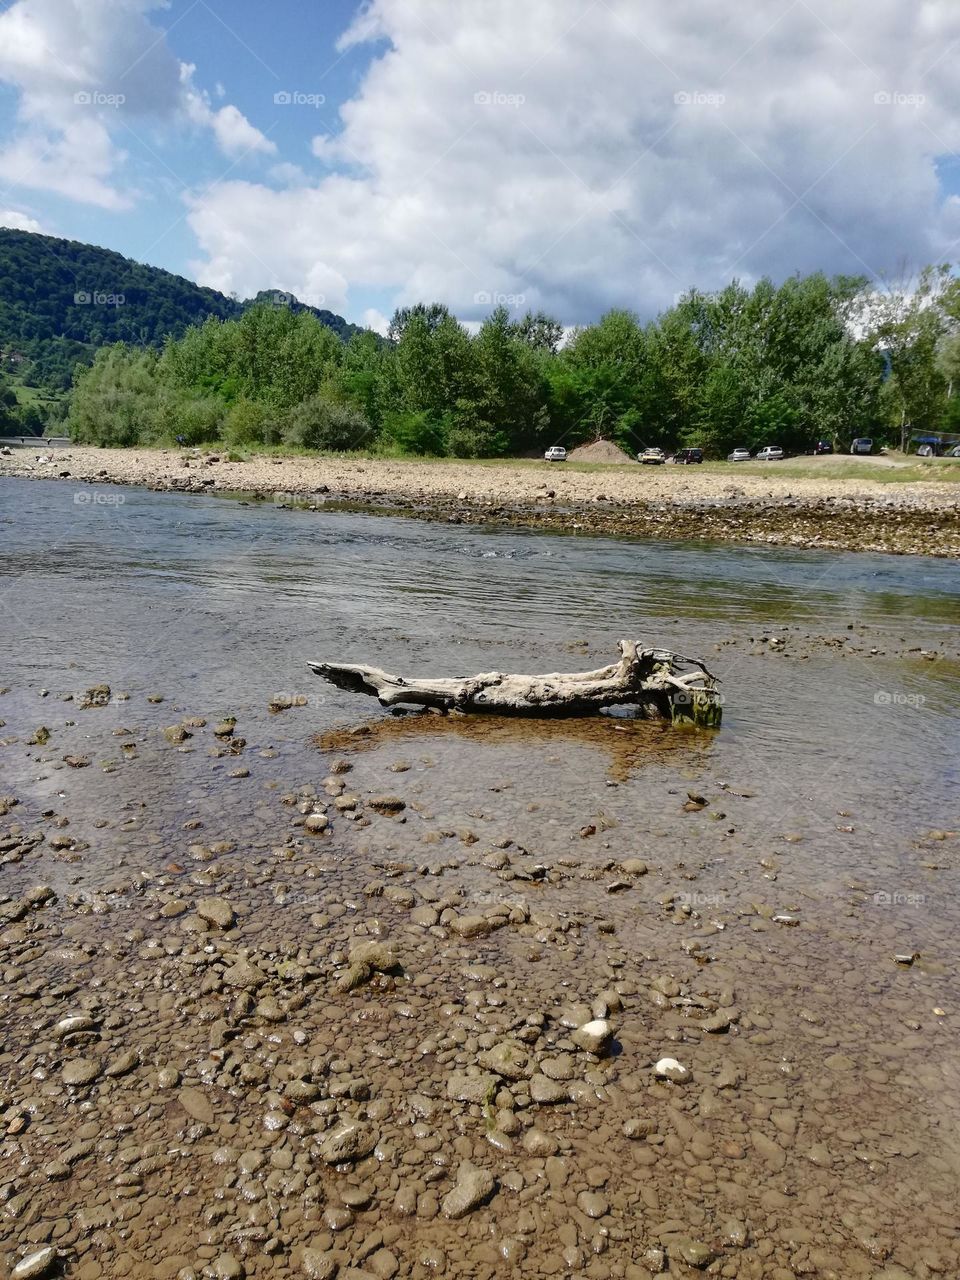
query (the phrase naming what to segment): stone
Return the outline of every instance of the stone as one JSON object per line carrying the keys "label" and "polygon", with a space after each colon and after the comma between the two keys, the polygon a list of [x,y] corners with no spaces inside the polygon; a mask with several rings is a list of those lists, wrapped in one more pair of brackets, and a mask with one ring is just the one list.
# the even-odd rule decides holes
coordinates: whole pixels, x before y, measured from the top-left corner
{"label": "stone", "polygon": [[380,795],[369,798],[368,807],[381,814],[392,816],[402,812],[406,807],[406,801],[394,795]]}
{"label": "stone", "polygon": [[10,1280],[36,1280],[49,1272],[57,1258],[57,1249],[52,1246],[47,1246],[26,1255],[15,1265],[10,1273]]}
{"label": "stone", "polygon": [[267,981],[266,974],[250,961],[242,958],[225,970],[223,976],[223,981],[226,985],[243,989],[257,988]]}
{"label": "stone", "polygon": [[571,1035],[572,1041],[579,1047],[590,1053],[601,1054],[608,1048],[614,1032],[614,1025],[606,1019],[594,1019],[577,1028]]}
{"label": "stone", "polygon": [[456,1185],[443,1200],[442,1209],[444,1216],[450,1219],[458,1219],[463,1217],[489,1198],[496,1186],[496,1181],[492,1173],[465,1161],[459,1166]]}
{"label": "stone", "polygon": [[203,919],[224,930],[228,929],[234,924],[235,914],[233,909],[228,901],[220,897],[201,898],[196,904],[196,913]]}
{"label": "stone", "polygon": [[371,969],[381,972],[388,972],[398,967],[398,957],[394,945],[388,942],[376,940],[371,940],[356,944],[350,949],[349,960],[351,966],[367,966]]}
{"label": "stone", "polygon": [[338,1270],[338,1263],[329,1253],[312,1248],[306,1248],[301,1255],[301,1270],[308,1280],[332,1280]]}
{"label": "stone", "polygon": [[308,815],[304,820],[304,827],[306,831],[312,834],[321,834],[326,831],[329,825],[329,820],[326,814],[322,813],[313,813]]}
{"label": "stone", "polygon": [[654,1071],[657,1076],[667,1079],[675,1083],[683,1083],[689,1080],[691,1075],[690,1070],[674,1058],[664,1057],[657,1061],[654,1066]]}
{"label": "stone", "polygon": [[218,1256],[213,1263],[212,1270],[216,1280],[240,1280],[245,1274],[242,1264],[233,1253],[225,1253]]}
{"label": "stone", "polygon": [[374,1149],[378,1140],[377,1135],[370,1127],[358,1120],[350,1118],[342,1122],[338,1128],[326,1134],[320,1143],[319,1154],[326,1163],[333,1164],[357,1160],[369,1155]]}
{"label": "stone", "polygon": [[690,1266],[700,1269],[705,1268],[716,1259],[717,1255],[715,1251],[702,1242],[689,1239],[683,1239],[670,1245],[670,1253]]}
{"label": "stone", "polygon": [[136,1049],[130,1049],[121,1053],[106,1066],[104,1074],[109,1077],[118,1077],[126,1074],[139,1064],[139,1055]]}
{"label": "stone", "polygon": [[605,1197],[598,1192],[588,1191],[581,1191],[577,1198],[577,1204],[580,1210],[587,1216],[594,1219],[602,1217],[609,1211],[609,1203]]}
{"label": "stone", "polygon": [[569,1101],[569,1090],[560,1083],[552,1080],[542,1074],[534,1074],[530,1080],[530,1095],[533,1102],[539,1104],[554,1104]]}
{"label": "stone", "polygon": [[510,1080],[518,1080],[523,1078],[529,1073],[529,1055],[526,1049],[517,1042],[503,1041],[479,1055],[479,1063],[500,1076]]}
{"label": "stone", "polygon": [[491,1074],[482,1074],[475,1076],[463,1074],[452,1074],[447,1081],[447,1096],[452,1100],[480,1104],[488,1103],[494,1097],[498,1083],[496,1077]]}
{"label": "stone", "polygon": [[179,1101],[182,1107],[192,1119],[209,1126],[214,1125],[215,1117],[212,1105],[206,1095],[197,1088],[185,1087],[179,1092]]}
{"label": "stone", "polygon": [[102,1064],[98,1059],[86,1058],[77,1058],[69,1061],[63,1066],[62,1077],[63,1083],[70,1086],[81,1086],[91,1083],[100,1073]]}

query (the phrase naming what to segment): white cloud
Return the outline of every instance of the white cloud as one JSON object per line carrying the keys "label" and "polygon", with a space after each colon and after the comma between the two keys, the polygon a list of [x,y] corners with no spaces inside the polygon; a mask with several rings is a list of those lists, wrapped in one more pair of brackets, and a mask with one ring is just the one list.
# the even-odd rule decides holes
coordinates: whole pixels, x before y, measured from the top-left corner
{"label": "white cloud", "polygon": [[362,325],[366,328],[374,331],[382,336],[387,336],[389,325],[389,318],[375,308],[369,308],[363,311],[361,321]]}
{"label": "white cloud", "polygon": [[32,217],[20,211],[9,209],[4,210],[0,209],[0,227],[9,229],[40,233],[43,229],[40,223]]}
{"label": "white cloud", "polygon": [[232,105],[213,110],[205,94],[181,78],[180,65],[167,45],[165,33],[150,20],[153,13],[166,7],[164,0],[17,0],[0,15],[0,79],[19,90],[18,129],[10,141],[0,147],[0,178],[5,184],[49,191],[109,209],[129,208],[139,195],[122,176],[126,154],[117,139],[155,123],[190,119],[211,131],[220,149],[230,156],[274,150],[274,146]]}
{"label": "white cloud", "polygon": [[489,309],[476,296],[521,295],[525,306],[544,306],[566,323],[588,320],[613,304],[654,312],[691,284],[711,289],[731,278],[814,270],[880,273],[904,257],[920,262],[956,253],[960,219],[941,194],[935,159],[960,147],[960,85],[945,54],[960,37],[960,8],[950,0],[925,0],[922,21],[898,0],[718,7],[709,0],[612,0],[596,6],[581,0],[485,0],[371,0],[340,47],[383,38],[356,96],[342,107],[340,133],[313,141],[325,171],[311,186],[278,192],[256,183],[228,182],[190,200],[190,222],[203,252],[202,279],[249,294],[276,280],[292,291],[322,290],[329,306],[349,309],[349,288],[392,290],[398,303],[441,298],[469,319]]}
{"label": "white cloud", "polygon": [[184,103],[188,116],[195,124],[212,130],[221,151],[230,158],[237,158],[248,153],[274,154],[277,147],[234,106],[229,104],[219,109],[212,109],[208,95],[194,86],[193,77],[196,68],[189,64],[181,64],[180,76],[184,91]]}

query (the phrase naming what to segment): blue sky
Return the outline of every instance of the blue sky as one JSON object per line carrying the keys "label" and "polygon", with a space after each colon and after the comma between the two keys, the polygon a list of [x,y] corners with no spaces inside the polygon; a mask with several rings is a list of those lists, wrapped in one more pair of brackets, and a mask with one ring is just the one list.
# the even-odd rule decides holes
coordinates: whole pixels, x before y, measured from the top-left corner
{"label": "blue sky", "polygon": [[101,244],[239,295],[277,287],[381,329],[394,306],[422,299],[445,301],[465,321],[477,320],[499,301],[516,310],[543,306],[567,324],[590,321],[613,305],[652,315],[686,289],[818,269],[881,276],[960,255],[960,7],[952,0],[925,0],[921,15],[898,0],[762,0],[736,9],[702,0],[482,0],[271,0],[0,0],[0,222]]}

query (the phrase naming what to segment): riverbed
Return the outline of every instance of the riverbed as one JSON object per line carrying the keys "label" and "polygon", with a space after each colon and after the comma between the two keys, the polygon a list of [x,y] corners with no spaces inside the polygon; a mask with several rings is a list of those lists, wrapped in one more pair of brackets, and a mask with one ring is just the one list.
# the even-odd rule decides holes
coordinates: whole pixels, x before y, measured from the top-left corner
{"label": "riverbed", "polygon": [[[44,1265],[67,1276],[493,1276],[512,1266],[525,1275],[790,1277],[927,1277],[959,1273],[960,980],[956,976],[960,580],[945,559],[478,528],[132,488],[7,479],[0,483],[1,801],[0,962],[4,967],[0,1084],[0,1255],[7,1264],[45,1248]],[[391,714],[312,678],[307,659],[370,661],[404,674],[583,669],[610,661],[623,635],[699,656],[722,678],[723,724],[718,732],[683,731],[612,716],[552,723]],[[610,1025],[592,1050],[577,1028],[597,1019]]]}

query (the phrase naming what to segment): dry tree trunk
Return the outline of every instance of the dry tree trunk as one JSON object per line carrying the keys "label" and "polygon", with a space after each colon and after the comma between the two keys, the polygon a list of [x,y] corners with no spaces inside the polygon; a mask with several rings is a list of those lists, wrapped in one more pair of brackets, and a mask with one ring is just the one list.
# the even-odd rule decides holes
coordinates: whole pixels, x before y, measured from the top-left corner
{"label": "dry tree trunk", "polygon": [[374,695],[385,708],[405,704],[448,711],[539,716],[579,716],[592,714],[607,706],[636,706],[641,717],[687,721],[706,726],[719,726],[721,711],[717,682],[701,661],[658,648],[641,648],[636,642],[621,640],[619,662],[588,672],[526,675],[492,672],[457,678],[408,679],[367,665],[309,662],[314,673],[342,689]]}

